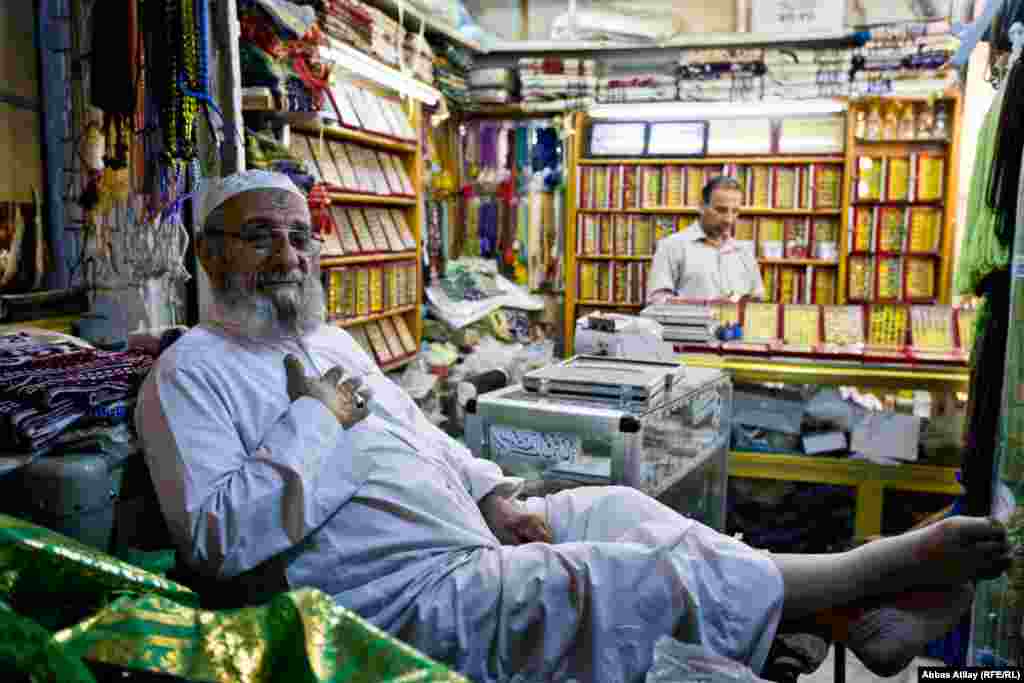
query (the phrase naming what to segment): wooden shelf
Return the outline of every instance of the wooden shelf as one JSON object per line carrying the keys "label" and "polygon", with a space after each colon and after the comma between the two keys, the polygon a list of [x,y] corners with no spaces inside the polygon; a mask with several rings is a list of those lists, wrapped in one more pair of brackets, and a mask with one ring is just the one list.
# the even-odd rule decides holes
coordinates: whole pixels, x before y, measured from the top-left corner
{"label": "wooden shelf", "polygon": [[389,318],[415,311],[417,306],[413,305],[409,305],[370,315],[355,318],[330,320],[330,323],[338,327],[345,328],[352,327],[382,319]]}
{"label": "wooden shelf", "polygon": [[414,198],[348,193],[344,193],[330,192],[329,196],[333,204],[349,204],[372,205],[395,206],[408,207],[415,206],[418,201]]}
{"label": "wooden shelf", "polygon": [[559,116],[563,110],[551,110],[536,106],[543,103],[511,103],[509,104],[479,105],[472,109],[468,109],[463,112],[467,117],[474,117],[539,118]]}
{"label": "wooden shelf", "polygon": [[573,52],[619,52],[634,54],[639,50],[663,50],[667,48],[793,46],[799,44],[827,47],[849,46],[855,44],[856,32],[844,31],[777,33],[753,32],[743,33],[721,32],[707,32],[686,34],[676,38],[652,43],[634,43],[615,41],[548,40],[499,40],[489,47],[488,53],[523,54]]}
{"label": "wooden shelf", "polygon": [[407,365],[417,357],[416,353],[410,355],[380,366],[381,371],[385,372],[389,372]]}
{"label": "wooden shelf", "polygon": [[669,159],[649,158],[608,159],[590,158],[579,159],[578,164],[582,166],[621,165],[646,165],[653,166],[676,165],[707,165],[730,164],[797,165],[816,163],[843,164],[845,160],[842,155],[818,155],[816,156],[752,156],[673,158]]}
{"label": "wooden shelf", "polygon": [[856,538],[864,538],[882,533],[882,513],[885,489],[943,494],[957,496],[963,494],[963,488],[957,480],[958,468],[910,463],[895,465],[879,465],[874,463],[844,458],[731,451],[729,455],[729,476],[733,477],[826,484],[856,488],[856,506],[854,532]]}
{"label": "wooden shelf", "polygon": [[945,204],[945,200],[921,200],[917,201],[897,200],[858,200],[851,202],[852,207],[899,206],[911,207],[915,206],[934,207],[940,207]]}
{"label": "wooden shelf", "polygon": [[645,261],[653,259],[653,255],[600,255],[589,254],[585,255],[577,255],[576,260],[602,260],[625,261]]}
{"label": "wooden shelf", "polygon": [[929,139],[897,140],[879,140],[855,139],[855,144],[867,146],[874,145],[946,145],[950,144],[950,140],[941,138]]}
{"label": "wooden shelf", "polygon": [[414,250],[407,251],[349,256],[337,256],[321,257],[320,262],[320,267],[335,267],[356,264],[393,261],[414,260],[417,258],[417,252]]}
{"label": "wooden shelf", "polygon": [[362,145],[393,152],[405,154],[413,154],[416,150],[416,144],[412,142],[404,142],[376,134],[364,131],[333,126],[323,125],[313,121],[292,120],[292,117],[288,117],[292,131],[316,137],[322,134],[326,138],[357,143]]}
{"label": "wooden shelf", "polygon": [[[577,213],[622,214],[700,214],[700,209],[693,207],[652,207],[631,209],[615,208],[577,208]],[[838,216],[842,213],[840,209],[781,209],[741,207],[740,214],[761,215],[794,216]]]}
{"label": "wooden shelf", "polygon": [[758,258],[758,262],[763,265],[790,266],[805,266],[828,267],[838,267],[839,261],[834,261],[811,259],[785,259],[763,258]]}
{"label": "wooden shelf", "polygon": [[616,308],[644,308],[648,304],[626,303],[621,303],[605,301],[577,300],[576,305],[579,306],[611,307]]}

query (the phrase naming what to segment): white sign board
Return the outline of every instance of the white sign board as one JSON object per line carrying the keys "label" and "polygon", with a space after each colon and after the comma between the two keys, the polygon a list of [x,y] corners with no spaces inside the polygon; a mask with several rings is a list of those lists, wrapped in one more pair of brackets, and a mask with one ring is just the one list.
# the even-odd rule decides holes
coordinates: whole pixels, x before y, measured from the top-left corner
{"label": "white sign board", "polygon": [[839,31],[843,29],[846,11],[846,0],[751,0],[751,31],[758,33],[778,33],[795,34]]}

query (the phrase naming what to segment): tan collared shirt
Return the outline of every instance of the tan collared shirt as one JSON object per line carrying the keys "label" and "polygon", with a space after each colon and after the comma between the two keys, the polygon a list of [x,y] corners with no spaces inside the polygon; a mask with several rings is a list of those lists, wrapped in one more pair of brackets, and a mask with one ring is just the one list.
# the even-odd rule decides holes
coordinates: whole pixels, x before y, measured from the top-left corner
{"label": "tan collared shirt", "polygon": [[753,253],[732,239],[728,239],[718,248],[706,242],[699,222],[694,222],[683,231],[660,240],[657,245],[648,279],[647,296],[648,303],[659,303],[673,296],[694,300],[710,300],[725,299],[735,295],[764,298],[765,292],[759,267]]}

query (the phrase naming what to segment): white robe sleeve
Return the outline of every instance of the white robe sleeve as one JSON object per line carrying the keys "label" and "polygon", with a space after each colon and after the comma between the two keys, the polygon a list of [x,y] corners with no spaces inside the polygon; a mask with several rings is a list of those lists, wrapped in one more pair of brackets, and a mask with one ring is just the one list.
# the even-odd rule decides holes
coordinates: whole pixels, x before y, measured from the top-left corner
{"label": "white robe sleeve", "polygon": [[191,566],[222,577],[233,577],[298,544],[316,529],[354,493],[356,487],[339,476],[331,458],[345,434],[336,419],[321,402],[305,396],[293,402],[267,430],[265,440],[250,452],[246,451],[227,405],[211,380],[201,373],[157,367],[142,388],[138,428],[145,445],[147,462],[172,536]]}

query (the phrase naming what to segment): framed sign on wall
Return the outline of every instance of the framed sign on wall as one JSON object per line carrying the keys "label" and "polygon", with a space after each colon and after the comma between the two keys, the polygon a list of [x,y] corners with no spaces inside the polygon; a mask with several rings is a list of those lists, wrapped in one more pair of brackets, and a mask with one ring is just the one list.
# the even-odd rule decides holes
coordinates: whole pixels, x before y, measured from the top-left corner
{"label": "framed sign on wall", "polygon": [[687,157],[705,156],[707,149],[708,125],[707,121],[662,121],[654,122],[609,120],[593,122],[588,129],[585,141],[585,156],[592,158]]}
{"label": "framed sign on wall", "polygon": [[846,12],[846,0],[756,0],[751,6],[751,27],[753,32],[764,33],[779,33],[794,34],[843,31]]}

